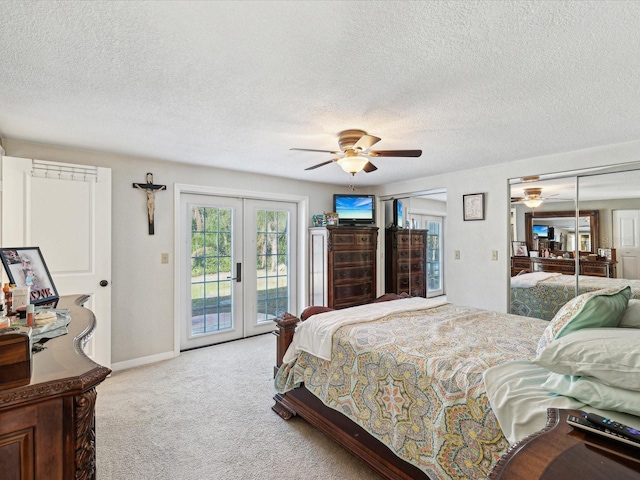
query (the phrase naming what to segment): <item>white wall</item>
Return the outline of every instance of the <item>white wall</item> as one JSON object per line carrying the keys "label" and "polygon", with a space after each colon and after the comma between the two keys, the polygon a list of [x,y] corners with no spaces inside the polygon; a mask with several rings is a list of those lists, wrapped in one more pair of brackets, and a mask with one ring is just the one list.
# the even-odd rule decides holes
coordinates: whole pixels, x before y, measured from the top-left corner
{"label": "white wall", "polygon": [[[340,191],[337,187],[146,159],[58,148],[9,140],[4,140],[6,155],[72,163],[84,163],[113,168],[113,258],[112,361],[118,363],[173,351],[173,304],[174,292],[172,264],[160,265],[160,252],[173,252],[173,183],[180,183],[310,196],[310,214],[332,209],[332,193]],[[445,262],[446,291],[449,300],[455,303],[505,312],[508,305],[508,280],[510,251],[509,236],[509,178],[636,161],[640,159],[640,141],[517,161],[512,163],[413,180],[372,189],[378,195],[395,195],[438,188],[447,188],[447,246]],[[156,235],[148,236],[145,198],[131,183],[144,181],[146,172],[154,172],[154,182],[167,185],[169,191],[156,195]],[[486,220],[466,222],[462,221],[462,196],[467,193],[486,192]],[[499,250],[499,261],[491,261],[491,250]],[[460,260],[453,259],[455,249],[461,252]]]}
{"label": "white wall", "polygon": [[[287,180],[275,177],[262,176],[199,166],[192,166],[163,161],[60,148],[5,139],[3,143],[8,156],[110,167],[112,171],[112,305],[112,361],[116,369],[121,362],[129,364],[134,360],[146,357],[157,357],[174,351],[174,274],[173,263],[174,241],[174,184],[204,185],[221,188],[285,194],[309,197],[309,214],[332,211],[332,193],[349,193],[347,187]],[[156,193],[155,235],[148,235],[146,195],[131,186],[133,182],[146,182],[146,172],[154,173],[154,184],[167,184],[167,191]],[[170,253],[170,264],[160,264],[162,252]]]}
{"label": "white wall", "polygon": [[[510,252],[509,214],[510,210],[510,191],[508,179],[537,174],[544,174],[621,163],[640,161],[640,141],[576,151],[517,161],[488,167],[429,177],[388,185],[377,189],[376,194],[400,196],[407,193],[442,188],[447,189],[447,200],[445,268],[445,276],[447,299],[455,303],[506,312],[508,308],[509,291],[508,287]],[[486,215],[483,221],[463,221],[462,200],[463,194],[486,192]],[[491,250],[499,251],[498,261],[491,261]],[[460,250],[461,260],[454,259],[454,250]]]}

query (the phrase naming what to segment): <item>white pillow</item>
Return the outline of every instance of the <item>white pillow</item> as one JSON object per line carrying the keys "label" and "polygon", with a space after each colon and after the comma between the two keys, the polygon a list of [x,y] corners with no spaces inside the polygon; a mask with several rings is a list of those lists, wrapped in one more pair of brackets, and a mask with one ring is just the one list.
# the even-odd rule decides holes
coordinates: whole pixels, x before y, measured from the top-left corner
{"label": "white pillow", "polygon": [[572,332],[551,342],[532,362],[557,374],[591,377],[606,385],[632,390],[640,391],[640,329],[604,328],[590,328]]}
{"label": "white pillow", "polygon": [[640,392],[605,385],[595,380],[583,377],[577,377],[552,373],[546,381],[542,384],[542,388],[550,392],[576,399],[598,409],[610,410],[640,416]]}
{"label": "white pillow", "polygon": [[640,328],[640,299],[630,299],[627,307],[624,312],[621,320],[619,326],[620,327]]}

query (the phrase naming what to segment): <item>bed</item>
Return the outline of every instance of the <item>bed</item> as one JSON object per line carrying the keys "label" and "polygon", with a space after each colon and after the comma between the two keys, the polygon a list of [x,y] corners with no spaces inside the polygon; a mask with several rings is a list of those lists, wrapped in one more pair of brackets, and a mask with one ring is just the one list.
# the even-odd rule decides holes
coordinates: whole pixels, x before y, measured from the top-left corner
{"label": "bed", "polygon": [[[548,272],[534,272],[532,273],[525,273],[511,277],[511,290],[510,313],[518,315],[529,316],[547,320],[551,320],[562,306],[575,296],[575,276]],[[580,275],[578,278],[579,294],[606,288],[610,288],[630,285],[632,289],[632,298],[640,299],[640,280],[632,280]]]}
{"label": "bed", "polygon": [[[285,419],[299,415],[363,460],[385,479],[486,479],[495,464],[516,442],[545,427],[547,407],[580,409],[590,404],[583,398],[560,395],[542,387],[552,379],[552,386],[568,375],[553,372],[533,361],[551,323],[539,319],[495,312],[426,299],[386,295],[377,303],[337,311],[303,312],[304,323],[290,313],[279,317],[275,380],[276,390],[274,410]],[[637,411],[616,414],[619,421],[640,427],[640,419],[627,414],[640,415],[640,363],[634,366],[631,396],[638,399]],[[599,301],[617,298],[616,308],[607,307],[617,326],[627,309],[629,291],[622,295],[621,291],[591,295]],[[640,342],[640,330],[634,328],[633,335],[618,335],[621,340]],[[559,342],[551,331],[551,338],[542,353],[552,351]],[[589,409],[607,414],[611,405],[600,403]],[[563,324],[560,330],[569,339],[574,332]],[[621,329],[604,327],[597,330],[611,330],[615,333]]]}

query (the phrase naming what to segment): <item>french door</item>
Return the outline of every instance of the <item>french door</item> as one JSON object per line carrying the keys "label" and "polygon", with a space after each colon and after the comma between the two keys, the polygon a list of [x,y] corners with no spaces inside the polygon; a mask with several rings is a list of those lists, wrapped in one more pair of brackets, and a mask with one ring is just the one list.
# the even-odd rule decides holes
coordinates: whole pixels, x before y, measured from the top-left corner
{"label": "french door", "polygon": [[181,288],[180,351],[273,331],[275,325],[272,319],[285,311],[296,311],[296,262],[291,247],[296,245],[296,230],[297,207],[296,203],[196,194],[181,194],[181,220],[180,282]]}
{"label": "french door", "polygon": [[427,249],[426,253],[427,263],[427,298],[443,295],[444,291],[443,286],[442,250],[443,240],[443,218],[434,216],[423,216],[424,228],[428,230],[427,239]]}

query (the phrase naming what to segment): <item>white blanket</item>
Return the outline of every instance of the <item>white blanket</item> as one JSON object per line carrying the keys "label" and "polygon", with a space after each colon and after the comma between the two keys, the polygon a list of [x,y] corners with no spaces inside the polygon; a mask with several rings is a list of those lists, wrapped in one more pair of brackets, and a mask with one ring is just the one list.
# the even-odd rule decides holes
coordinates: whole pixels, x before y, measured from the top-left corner
{"label": "white blanket", "polygon": [[552,375],[550,371],[527,360],[517,360],[492,367],[486,370],[483,375],[487,396],[492,409],[505,436],[511,445],[544,427],[547,419],[547,408],[576,409],[595,413],[635,427],[640,429],[640,418],[628,414],[598,409],[570,397],[553,394],[541,387]]}
{"label": "white blanket", "polygon": [[298,325],[291,344],[283,358],[283,363],[289,363],[295,360],[301,350],[328,361],[331,359],[332,341],[333,334],[342,326],[355,323],[368,322],[380,319],[388,315],[413,310],[425,309],[443,305],[448,302],[436,299],[428,299],[419,297],[410,298],[363,305],[340,310],[336,310],[315,315]]}
{"label": "white blanket", "polygon": [[561,275],[561,273],[545,272],[534,272],[532,273],[527,273],[518,275],[511,278],[511,287],[522,288],[531,288],[536,286],[538,282],[554,277]]}

